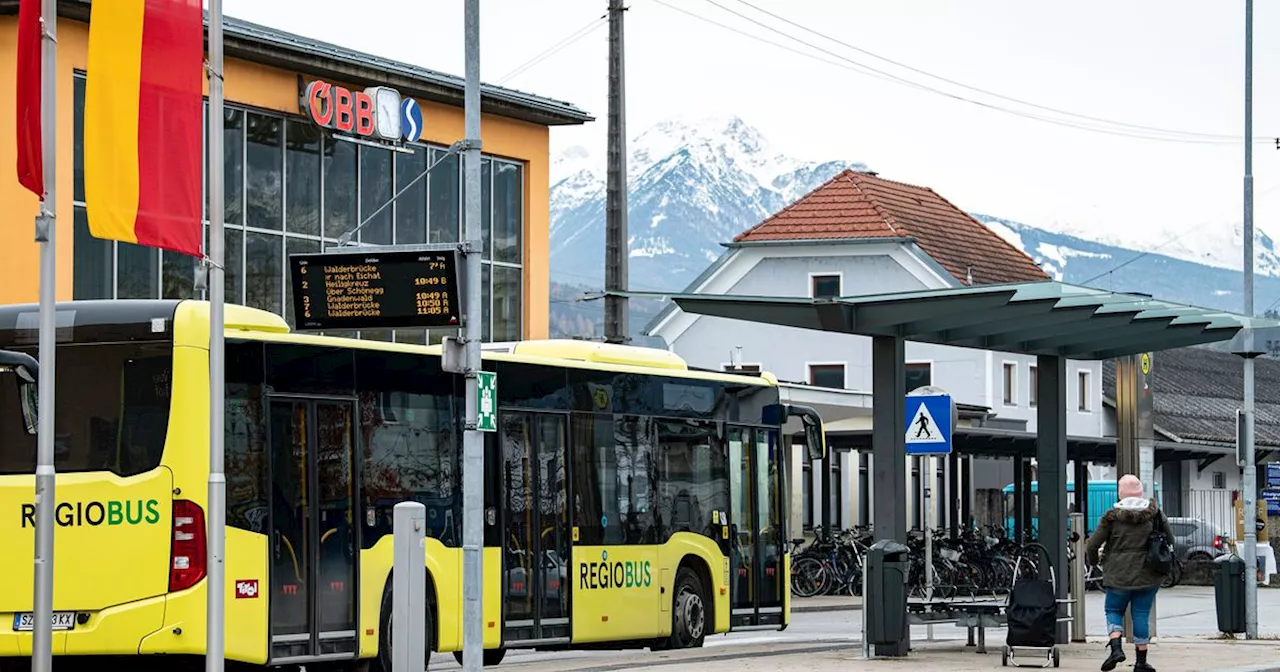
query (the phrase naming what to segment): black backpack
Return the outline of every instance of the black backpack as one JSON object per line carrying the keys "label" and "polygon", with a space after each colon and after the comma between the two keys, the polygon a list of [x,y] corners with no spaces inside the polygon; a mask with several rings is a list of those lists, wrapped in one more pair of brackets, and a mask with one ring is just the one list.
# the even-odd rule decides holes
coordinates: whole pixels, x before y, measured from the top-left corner
{"label": "black backpack", "polygon": [[1148,546],[1145,566],[1152,571],[1164,577],[1172,572],[1174,564],[1174,556],[1173,541],[1164,532],[1164,513],[1158,510],[1152,524],[1152,531],[1148,540]]}

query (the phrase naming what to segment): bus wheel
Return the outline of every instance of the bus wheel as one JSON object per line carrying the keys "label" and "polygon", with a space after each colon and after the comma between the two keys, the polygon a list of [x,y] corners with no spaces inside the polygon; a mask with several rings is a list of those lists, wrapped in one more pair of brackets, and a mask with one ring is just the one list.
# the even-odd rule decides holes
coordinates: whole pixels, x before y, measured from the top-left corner
{"label": "bus wheel", "polygon": [[700,648],[705,640],[707,612],[703,588],[697,574],[690,568],[681,566],[676,576],[673,600],[673,626],[669,646],[674,649],[685,648]]}
{"label": "bus wheel", "polygon": [[[392,583],[389,579],[384,590],[381,607],[378,655],[376,659],[376,664],[372,666],[374,672],[393,672],[392,658],[393,623],[392,619],[393,603]],[[433,618],[433,612],[429,601],[425,616],[425,630],[423,639],[425,647],[425,662],[428,669],[430,664],[430,658],[434,649],[434,638],[435,630]]]}
{"label": "bus wheel", "polygon": [[[506,649],[488,649],[484,650],[482,658],[482,664],[487,667],[499,665],[505,657]],[[463,664],[463,651],[454,651],[454,656],[459,665]]]}

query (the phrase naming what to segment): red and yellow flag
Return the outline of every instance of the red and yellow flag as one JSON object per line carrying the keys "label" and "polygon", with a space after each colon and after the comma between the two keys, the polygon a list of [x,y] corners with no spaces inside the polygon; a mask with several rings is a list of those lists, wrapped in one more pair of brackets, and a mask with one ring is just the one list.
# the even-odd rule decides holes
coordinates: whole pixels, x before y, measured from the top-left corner
{"label": "red and yellow flag", "polygon": [[17,47],[16,96],[16,125],[17,173],[20,184],[40,197],[44,197],[43,169],[42,117],[42,44],[43,34],[40,0],[21,0],[19,7]]}
{"label": "red and yellow flag", "polygon": [[201,0],[113,0],[92,3],[84,119],[84,184],[89,227],[94,236],[200,256],[202,245],[202,137],[203,17]]}

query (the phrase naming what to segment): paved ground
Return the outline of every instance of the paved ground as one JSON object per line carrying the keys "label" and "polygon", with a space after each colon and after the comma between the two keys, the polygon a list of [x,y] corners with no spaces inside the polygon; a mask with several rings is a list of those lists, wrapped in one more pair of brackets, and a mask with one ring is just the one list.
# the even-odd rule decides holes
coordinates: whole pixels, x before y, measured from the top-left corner
{"label": "paved ground", "polygon": [[[696,669],[700,672],[805,669],[811,671],[880,667],[927,670],[936,665],[951,672],[999,668],[1004,630],[988,631],[989,655],[980,656],[962,646],[966,631],[951,625],[934,626],[934,643],[927,642],[928,629],[919,625],[913,628],[913,646],[919,647],[909,659],[911,668],[901,668],[903,661],[861,661],[861,613],[859,601],[851,598],[812,598],[793,601],[792,623],[785,632],[747,632],[709,638],[706,647],[697,651],[653,653],[646,650],[623,652],[511,652],[500,668],[531,672],[566,672],[582,670],[644,670],[656,667],[672,672]],[[1259,628],[1265,642],[1217,641],[1216,618],[1211,587],[1180,587],[1162,592],[1157,603],[1159,639],[1151,660],[1161,672],[1241,668],[1253,669],[1272,660],[1280,672],[1280,622],[1280,591],[1266,590],[1259,592]],[[1101,643],[1072,646],[1063,652],[1063,669],[1097,669]],[[1101,593],[1087,595],[1086,632],[1091,637],[1105,637]],[[430,670],[455,670],[459,668],[450,654],[432,659]],[[1120,670],[1131,670],[1132,657]]]}
{"label": "paved ground", "polygon": [[[808,672],[832,672],[850,670],[882,670],[908,672],[972,672],[1003,669],[999,650],[980,655],[958,643],[920,643],[915,644],[909,658],[864,660],[860,645],[843,644],[773,645],[752,645],[657,654],[639,653],[547,658],[539,660],[511,657],[499,668],[525,672],[733,672],[755,672],[797,670]],[[1228,641],[1171,639],[1152,646],[1150,662],[1163,672],[1280,672],[1280,647],[1273,641]],[[1060,651],[1061,670],[1097,670],[1102,657],[1101,640],[1088,643],[1063,647]],[[1131,654],[1129,659],[1118,668],[1122,672],[1132,670],[1133,658]],[[432,664],[431,670],[458,668],[451,660],[448,666]],[[1038,661],[1028,654],[1020,662],[1033,665]]]}
{"label": "paved ground", "polygon": [[[935,670],[949,672],[969,672],[1002,669],[1000,654],[979,655],[956,645],[921,645],[906,659],[865,661],[859,649],[842,648],[827,651],[669,664],[629,667],[624,669],[634,672],[755,672],[803,669],[807,672],[830,672],[850,670],[899,670],[903,672],[923,672]],[[1150,662],[1162,672],[1205,672],[1257,670],[1278,670],[1277,647],[1273,642],[1192,642],[1176,641],[1152,647]],[[1063,648],[1060,652],[1061,670],[1098,670],[1101,659],[1099,642]],[[1118,670],[1132,670],[1132,654]],[[1020,662],[1033,664],[1037,661],[1029,657]]]}
{"label": "paved ground", "polygon": [[[1158,633],[1163,636],[1201,636],[1217,634],[1216,613],[1212,587],[1198,586],[1181,586],[1160,592],[1157,603]],[[793,600],[793,617],[806,613],[839,612],[861,609],[861,598],[829,597],[816,597]],[[1267,589],[1259,591],[1259,621],[1260,635],[1280,636],[1280,590]],[[1106,633],[1103,611],[1103,592],[1089,592],[1086,599],[1086,634],[1101,636]],[[934,631],[942,634],[944,630],[950,630],[949,626],[938,626]]]}

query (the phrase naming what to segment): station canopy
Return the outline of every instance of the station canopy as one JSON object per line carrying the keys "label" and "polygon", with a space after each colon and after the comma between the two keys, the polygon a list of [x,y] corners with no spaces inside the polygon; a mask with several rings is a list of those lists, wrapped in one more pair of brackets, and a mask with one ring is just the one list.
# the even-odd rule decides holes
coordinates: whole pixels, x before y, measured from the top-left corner
{"label": "station canopy", "polygon": [[691,294],[660,294],[649,292],[615,292],[627,296],[666,296],[687,313],[856,335],[900,337],[912,341],[1034,355],[1060,356],[1077,360],[1099,360],[1230,340],[1244,328],[1280,327],[1280,322],[1159,300],[1140,294],[1115,292],[1050,281],[1038,281],[819,299],[812,298]]}

